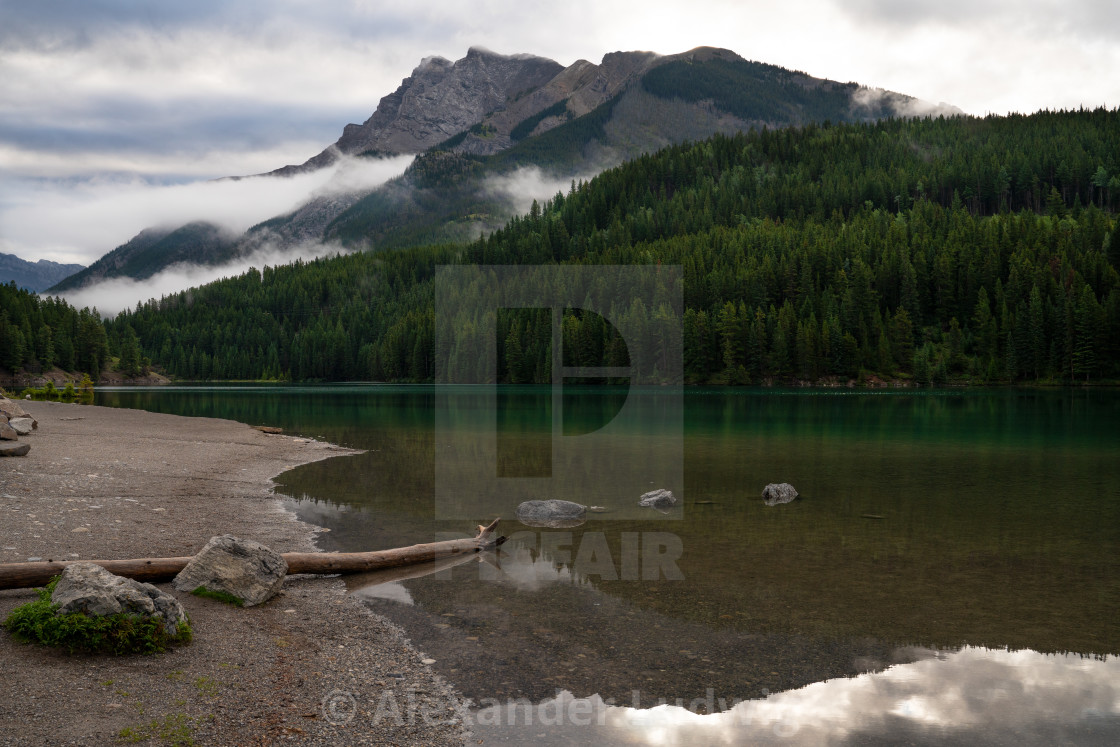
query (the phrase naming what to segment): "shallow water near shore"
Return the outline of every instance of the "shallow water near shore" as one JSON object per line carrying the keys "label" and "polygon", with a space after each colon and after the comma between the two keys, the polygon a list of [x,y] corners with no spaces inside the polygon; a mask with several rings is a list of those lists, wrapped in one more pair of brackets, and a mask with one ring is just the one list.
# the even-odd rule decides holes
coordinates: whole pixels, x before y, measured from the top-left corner
{"label": "shallow water near shore", "polygon": [[[329,550],[372,550],[464,535],[475,523],[500,515],[509,541],[496,553],[416,578],[384,582],[355,576],[349,585],[371,608],[401,624],[421,651],[477,705],[475,730],[490,743],[758,743],[1035,742],[1116,743],[1120,727],[1120,392],[1105,390],[977,390],[959,391],[735,390],[634,391],[586,388],[556,401],[548,390],[510,389],[480,406],[479,392],[463,391],[441,400],[429,386],[193,387],[98,390],[97,404],[241,420],[369,451],[363,455],[310,464],[282,474],[278,490],[301,518],[326,528],[321,545]],[[528,479],[562,469],[559,445],[607,425],[627,400],[638,408],[619,428],[610,456],[616,477],[646,470],[650,480],[600,478],[551,497],[605,505],[580,526],[562,529],[525,527],[514,519],[518,491],[480,498],[475,482],[449,491],[442,469],[476,465],[480,455],[456,444],[487,443],[498,472]],[[637,495],[656,487],[671,487],[683,500],[667,514],[636,509]],[[758,496],[768,482],[791,482],[803,496],[789,505],[767,507]],[[665,438],[667,402],[680,407],[679,439]],[[393,715],[380,693],[359,694],[375,717]]]}

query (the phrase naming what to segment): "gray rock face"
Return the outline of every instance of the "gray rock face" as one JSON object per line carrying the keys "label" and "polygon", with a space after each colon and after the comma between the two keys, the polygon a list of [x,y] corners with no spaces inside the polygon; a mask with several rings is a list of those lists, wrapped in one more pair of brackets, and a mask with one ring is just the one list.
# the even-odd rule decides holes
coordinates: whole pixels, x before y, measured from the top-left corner
{"label": "gray rock face", "polygon": [[669,489],[658,489],[646,493],[641,496],[639,502],[639,506],[643,507],[662,508],[670,508],[678,502],[675,496]]}
{"label": "gray rock face", "polygon": [[0,441],[0,457],[13,456],[11,457],[24,456],[28,454],[30,450],[30,444],[24,443],[19,443],[11,441]]}
{"label": "gray rock face", "polygon": [[192,592],[201,586],[210,591],[229,594],[242,600],[244,606],[254,606],[265,602],[280,591],[288,569],[286,563],[280,554],[255,541],[238,539],[229,534],[212,538],[174,579],[173,584],[177,590]]}
{"label": "gray rock face", "polygon": [[51,598],[52,602],[58,605],[57,614],[65,614],[82,612],[90,616],[101,616],[117,614],[134,614],[157,619],[163,623],[165,631],[174,636],[178,623],[187,621],[185,612],[175,597],[149,584],[118,576],[93,563],[83,563],[70,564],[63,572]]}
{"label": "gray rock face", "polygon": [[29,435],[35,426],[35,421],[29,417],[21,417],[11,419],[8,424],[18,435],[22,436]]}
{"label": "gray rock face", "polygon": [[563,69],[560,64],[546,58],[530,55],[503,55],[473,46],[464,58],[454,63],[440,56],[425,58],[394,92],[382,98],[374,114],[364,123],[347,125],[337,143],[300,166],[285,167],[269,173],[277,175],[288,175],[326,166],[337,160],[339,154],[357,154],[371,150],[389,153],[419,153],[482,121],[484,116],[505,104],[508,99],[547,83]]}
{"label": "gray rock face", "polygon": [[530,526],[543,526],[560,528],[561,524],[565,526],[576,526],[582,523],[585,518],[586,507],[580,504],[566,500],[550,499],[548,500],[534,500],[522,502],[516,509],[516,514],[519,521]]}
{"label": "gray rock face", "polygon": [[789,503],[798,497],[798,493],[792,485],[787,483],[781,483],[779,484],[769,484],[762,490],[762,497],[767,505],[771,506]]}

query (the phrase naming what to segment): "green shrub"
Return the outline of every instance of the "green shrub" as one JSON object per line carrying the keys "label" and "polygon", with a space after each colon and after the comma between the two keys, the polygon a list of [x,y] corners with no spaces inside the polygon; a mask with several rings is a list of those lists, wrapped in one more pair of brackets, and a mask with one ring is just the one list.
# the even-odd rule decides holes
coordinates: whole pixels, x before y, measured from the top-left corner
{"label": "green shrub", "polygon": [[38,599],[14,609],[2,625],[18,639],[63,648],[69,652],[108,653],[119,655],[134,653],[149,654],[164,651],[170,644],[185,644],[191,640],[192,633],[188,622],[179,623],[175,632],[166,631],[161,621],[132,614],[121,614],[102,616],[88,616],[83,613],[56,615],[56,606],[51,601],[51,595],[58,581],[56,576],[46,587],[37,591]]}
{"label": "green shrub", "polygon": [[191,592],[192,595],[213,599],[228,604],[239,607],[244,606],[244,600],[232,594],[226,592],[208,589],[204,586],[199,586]]}

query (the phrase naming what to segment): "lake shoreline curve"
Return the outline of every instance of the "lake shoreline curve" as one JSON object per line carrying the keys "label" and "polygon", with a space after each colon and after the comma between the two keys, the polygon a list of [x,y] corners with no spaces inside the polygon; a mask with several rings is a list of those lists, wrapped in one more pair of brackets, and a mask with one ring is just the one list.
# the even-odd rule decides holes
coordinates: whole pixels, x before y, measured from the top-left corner
{"label": "lake shoreline curve", "polygon": [[[17,641],[0,630],[0,744],[108,744],[132,741],[208,744],[351,744],[462,745],[468,735],[456,711],[459,701],[453,686],[432,672],[401,629],[347,595],[341,578],[291,576],[280,596],[259,607],[243,609],[184,594],[176,594],[192,619],[194,642],[156,656],[73,655]],[[273,492],[277,475],[298,465],[361,452],[306,438],[265,433],[235,421],[161,414],[137,410],[36,401],[20,403],[39,421],[40,428],[25,438],[31,453],[0,461],[0,562],[185,556],[197,552],[212,536],[227,533],[261,542],[281,552],[316,551],[319,528],[298,519]],[[0,619],[36,596],[32,590],[0,590]]]}

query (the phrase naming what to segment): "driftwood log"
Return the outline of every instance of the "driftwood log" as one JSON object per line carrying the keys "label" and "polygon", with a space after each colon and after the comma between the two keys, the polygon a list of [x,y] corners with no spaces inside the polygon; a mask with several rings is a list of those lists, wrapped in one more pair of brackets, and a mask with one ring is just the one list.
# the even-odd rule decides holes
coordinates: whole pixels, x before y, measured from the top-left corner
{"label": "driftwood log", "polygon": [[[495,531],[500,519],[496,519],[488,526],[479,526],[477,537],[423,544],[378,551],[351,553],[314,553],[296,552],[283,554],[290,574],[337,574],[365,572],[431,562],[452,556],[474,553],[501,545],[506,539],[495,535]],[[169,581],[186,566],[192,557],[80,561],[96,563],[112,573],[145,582]],[[48,561],[0,564],[0,589],[26,588],[45,585],[73,561]]]}

